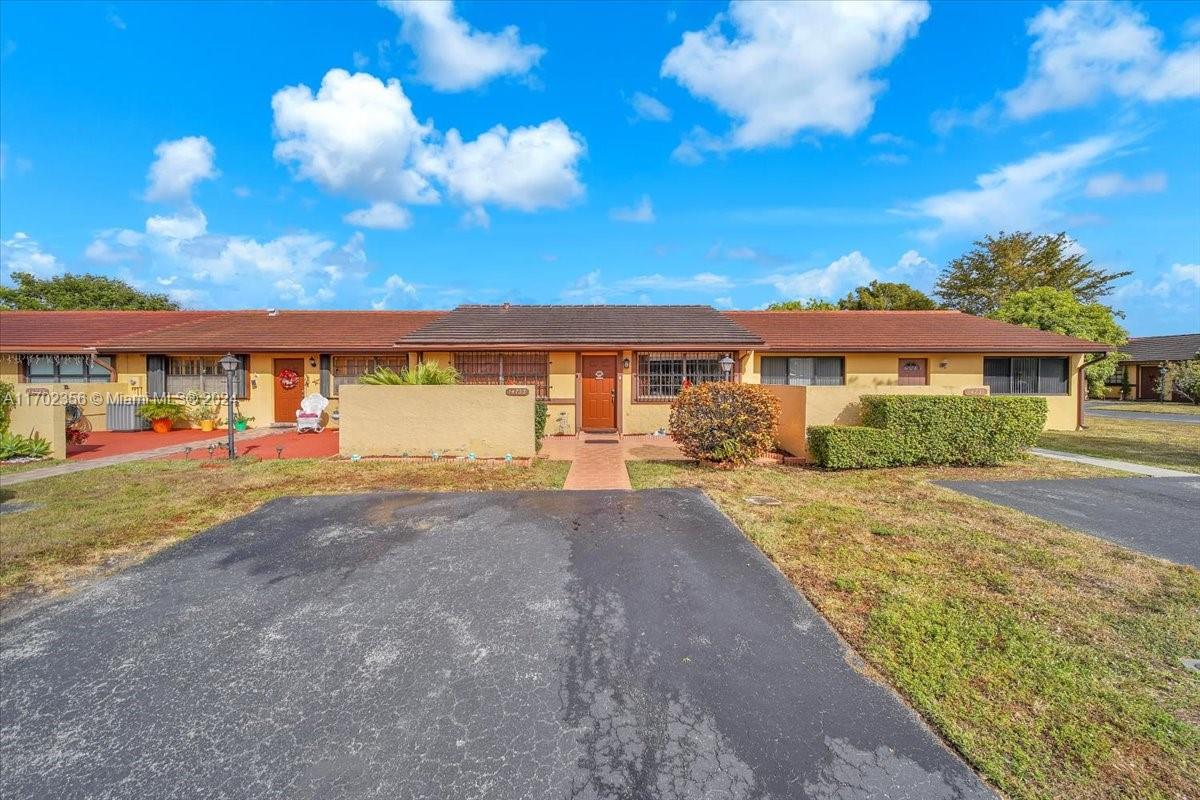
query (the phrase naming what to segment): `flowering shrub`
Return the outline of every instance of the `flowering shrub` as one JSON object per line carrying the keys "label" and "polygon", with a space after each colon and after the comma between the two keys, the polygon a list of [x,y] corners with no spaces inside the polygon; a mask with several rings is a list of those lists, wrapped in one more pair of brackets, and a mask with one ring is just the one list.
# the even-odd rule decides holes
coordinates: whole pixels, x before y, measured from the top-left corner
{"label": "flowering shrub", "polygon": [[699,459],[741,467],[772,448],[776,437],[780,407],[779,400],[763,386],[726,382],[710,382],[683,388],[671,405],[670,420],[671,435],[686,455]]}

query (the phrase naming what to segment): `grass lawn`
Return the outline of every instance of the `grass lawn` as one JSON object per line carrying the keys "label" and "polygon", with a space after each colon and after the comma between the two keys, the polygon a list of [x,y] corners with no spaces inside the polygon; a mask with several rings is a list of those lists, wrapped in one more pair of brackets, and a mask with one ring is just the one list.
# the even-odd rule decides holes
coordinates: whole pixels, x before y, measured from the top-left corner
{"label": "grass lawn", "polygon": [[[1096,475],[1073,464],[1035,460],[997,469],[903,469],[833,473],[774,466],[726,472],[678,464],[635,462],[628,466],[634,488],[692,486],[704,489],[867,660],[871,670],[896,689],[993,784],[1013,798],[1195,797],[1200,781],[1200,679],[1180,666],[1181,657],[1200,657],[1200,572],[1148,558],[1076,532],[932,485],[930,479],[1015,479]],[[742,498],[765,494],[782,500],[781,506],[750,506]]]}
{"label": "grass lawn", "polygon": [[1083,431],[1045,431],[1039,439],[1038,445],[1045,448],[1101,457],[1111,458],[1193,472],[1200,472],[1200,425],[1112,418],[1092,417],[1087,420],[1088,429]]}
{"label": "grass lawn", "polygon": [[48,589],[115,559],[144,557],[159,548],[251,510],[266,501],[284,495],[330,494],[379,490],[460,491],[557,488],[563,484],[570,463],[538,460],[528,468],[456,463],[426,464],[382,461],[298,460],[246,460],[231,465],[226,462],[150,461],[107,467],[0,488],[0,499],[40,503],[41,508],[0,517],[0,599],[22,589]]}
{"label": "grass lawn", "polygon": [[38,469],[63,463],[62,459],[52,459],[48,458],[43,460],[16,463],[0,462],[0,475],[8,475],[26,471],[33,469]]}
{"label": "grass lawn", "polygon": [[1147,412],[1171,414],[1200,415],[1200,405],[1187,403],[1147,401],[1126,401],[1101,404],[1090,405],[1088,409],[1130,412]]}

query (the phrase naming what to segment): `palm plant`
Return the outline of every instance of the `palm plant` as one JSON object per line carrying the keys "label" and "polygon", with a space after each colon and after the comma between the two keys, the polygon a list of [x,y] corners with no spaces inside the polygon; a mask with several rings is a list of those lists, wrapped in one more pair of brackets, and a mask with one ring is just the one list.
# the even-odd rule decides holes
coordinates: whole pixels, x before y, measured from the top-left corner
{"label": "palm plant", "polygon": [[458,372],[451,366],[441,366],[437,361],[421,362],[416,367],[404,369],[398,373],[387,367],[379,367],[373,371],[362,375],[358,379],[358,383],[369,385],[452,385],[458,382]]}

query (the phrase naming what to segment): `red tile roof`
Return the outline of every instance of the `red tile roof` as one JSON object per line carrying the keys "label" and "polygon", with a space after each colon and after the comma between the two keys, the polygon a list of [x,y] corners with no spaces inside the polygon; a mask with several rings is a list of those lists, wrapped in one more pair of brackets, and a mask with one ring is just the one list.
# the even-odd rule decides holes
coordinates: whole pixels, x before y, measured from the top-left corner
{"label": "red tile roof", "polygon": [[0,310],[0,351],[15,352],[79,352],[92,350],[97,343],[116,336],[135,335],[176,325],[204,320],[220,313],[209,311],[26,311]]}
{"label": "red tile roof", "polygon": [[725,316],[761,337],[766,343],[765,350],[814,353],[863,352],[957,352],[1014,353],[1026,352],[1071,353],[1111,350],[1110,346],[952,311],[811,311],[789,312],[761,311],[727,311]]}
{"label": "red tile roof", "polygon": [[576,346],[673,346],[677,348],[692,345],[753,348],[762,343],[760,339],[709,306],[696,305],[463,305],[418,330],[398,338],[401,344],[413,349],[428,349],[504,346],[572,349]]}

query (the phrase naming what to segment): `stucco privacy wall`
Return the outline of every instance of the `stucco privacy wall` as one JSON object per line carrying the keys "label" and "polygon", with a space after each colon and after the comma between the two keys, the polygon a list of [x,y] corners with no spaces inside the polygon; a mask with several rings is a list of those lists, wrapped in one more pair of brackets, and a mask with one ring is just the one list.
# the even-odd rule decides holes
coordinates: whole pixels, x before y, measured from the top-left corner
{"label": "stucco privacy wall", "polygon": [[66,427],[65,406],[61,404],[21,404],[13,406],[9,430],[12,433],[25,436],[39,435],[51,444],[50,458],[65,459],[67,443],[66,438]]}
{"label": "stucco privacy wall", "polygon": [[[534,429],[534,388],[477,385],[427,386],[384,386],[348,385],[341,388],[340,451],[342,455],[387,456],[411,455],[421,457],[436,451],[444,456],[465,456],[472,452],[479,458],[501,458],[510,453],[515,459],[535,456]],[[524,396],[513,396],[510,390],[526,389]]]}

